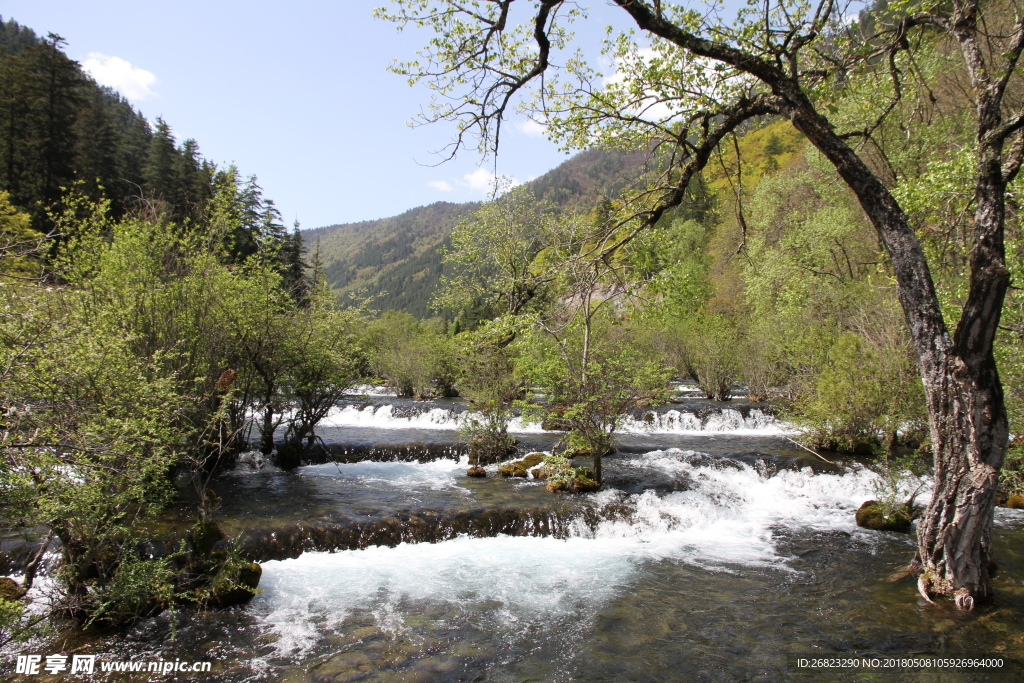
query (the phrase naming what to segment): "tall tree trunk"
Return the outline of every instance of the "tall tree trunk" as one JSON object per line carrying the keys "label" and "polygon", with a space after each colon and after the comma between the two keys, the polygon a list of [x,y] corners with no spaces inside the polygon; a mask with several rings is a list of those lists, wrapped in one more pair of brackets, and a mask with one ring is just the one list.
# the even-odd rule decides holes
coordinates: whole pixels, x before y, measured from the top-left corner
{"label": "tall tree trunk", "polygon": [[266,455],[272,452],[274,448],[274,417],[275,411],[268,398],[266,406],[264,409],[263,420],[261,431],[261,452]]}
{"label": "tall tree trunk", "polygon": [[[997,162],[980,171],[977,185],[974,247],[971,260],[971,289],[954,336],[951,340],[922,248],[900,206],[882,182],[809,104],[790,111],[794,125],[828,158],[858,198],[892,260],[899,296],[917,353],[925,389],[933,449],[935,480],[932,500],[918,526],[918,546],[924,572],[920,584],[924,592],[953,598],[961,610],[991,598],[991,530],[998,476],[1008,443],[1008,424],[992,347],[1009,278],[1003,251],[1004,193],[1001,170]],[[802,95],[786,94],[799,101]]]}

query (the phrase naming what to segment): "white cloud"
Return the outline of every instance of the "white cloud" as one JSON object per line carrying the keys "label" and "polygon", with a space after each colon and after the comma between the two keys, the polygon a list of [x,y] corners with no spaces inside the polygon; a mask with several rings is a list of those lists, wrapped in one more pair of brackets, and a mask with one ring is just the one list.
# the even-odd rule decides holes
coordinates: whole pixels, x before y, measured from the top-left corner
{"label": "white cloud", "polygon": [[527,135],[535,137],[543,137],[546,133],[546,125],[531,118],[529,118],[524,121],[517,123],[516,128],[521,132]]}
{"label": "white cloud", "polygon": [[475,171],[464,175],[462,185],[469,187],[471,189],[491,195],[497,190],[498,195],[502,194],[512,188],[521,184],[521,181],[511,176],[497,176],[492,172],[482,167],[478,167]]}
{"label": "white cloud", "polygon": [[472,189],[482,192],[491,192],[494,187],[496,177],[495,174],[482,167],[478,167],[476,170],[463,176],[465,184]]}
{"label": "white cloud", "polygon": [[130,100],[143,100],[154,94],[151,87],[157,80],[153,73],[139,67],[133,66],[130,62],[115,56],[108,56],[98,52],[91,52],[82,64],[82,68],[91,75],[100,84],[113,88]]}
{"label": "white cloud", "polygon": [[432,188],[442,192],[452,192],[455,188],[451,184],[446,181],[442,180],[438,180],[434,181],[428,181],[427,185]]}

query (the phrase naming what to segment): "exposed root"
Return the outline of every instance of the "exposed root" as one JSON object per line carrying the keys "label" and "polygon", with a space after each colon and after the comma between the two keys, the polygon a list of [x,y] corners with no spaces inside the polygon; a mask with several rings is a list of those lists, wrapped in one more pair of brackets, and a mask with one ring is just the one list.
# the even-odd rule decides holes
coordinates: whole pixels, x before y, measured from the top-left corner
{"label": "exposed root", "polygon": [[975,600],[970,591],[965,588],[961,588],[954,593],[954,602],[957,608],[962,611],[972,611],[975,605]]}
{"label": "exposed root", "polygon": [[934,605],[936,603],[929,597],[928,590],[930,587],[930,581],[927,574],[922,574],[919,578],[917,583],[918,591],[927,603]]}

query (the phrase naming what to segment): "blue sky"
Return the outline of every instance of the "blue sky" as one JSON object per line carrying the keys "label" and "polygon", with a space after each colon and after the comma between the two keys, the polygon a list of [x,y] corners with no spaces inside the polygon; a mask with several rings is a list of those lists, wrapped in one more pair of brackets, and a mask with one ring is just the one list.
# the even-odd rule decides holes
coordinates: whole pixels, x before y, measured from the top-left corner
{"label": "blue sky", "polygon": [[[371,19],[372,9],[385,0],[267,2],[263,0],[177,0],[171,4],[135,0],[0,0],[0,16],[14,19],[43,35],[50,31],[65,37],[67,54],[122,91],[151,121],[162,115],[179,139],[196,138],[204,155],[218,164],[235,163],[244,174],[256,174],[267,196],[275,200],[286,222],[299,220],[304,228],[383,217],[438,200],[465,201],[483,199],[488,161],[480,171],[478,158],[468,151],[455,161],[431,168],[439,159],[430,153],[448,143],[454,129],[439,125],[410,129],[406,124],[430,98],[424,88],[410,88],[404,79],[385,70],[393,58],[410,58],[427,37],[415,31],[396,32],[394,26]],[[535,131],[522,130],[513,123],[504,132],[497,173],[525,180],[542,174],[567,158]],[[594,16],[602,20],[622,13],[595,0]]]}

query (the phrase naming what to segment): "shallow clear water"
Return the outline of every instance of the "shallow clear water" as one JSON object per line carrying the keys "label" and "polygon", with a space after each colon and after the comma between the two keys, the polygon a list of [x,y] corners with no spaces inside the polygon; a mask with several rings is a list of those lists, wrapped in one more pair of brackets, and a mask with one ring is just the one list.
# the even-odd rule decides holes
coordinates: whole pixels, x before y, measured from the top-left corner
{"label": "shallow clear water", "polygon": [[[999,510],[995,531],[998,601],[970,615],[922,602],[910,579],[889,580],[914,554],[913,536],[867,531],[854,526],[854,510],[875,494],[876,474],[854,463],[840,470],[811,464],[779,435],[722,432],[717,434],[632,435],[629,450],[605,461],[607,489],[584,496],[555,496],[533,481],[465,478],[466,463],[455,459],[311,465],[292,471],[238,469],[216,481],[224,527],[231,530],[349,527],[390,523],[411,531],[361,546],[343,533],[336,552],[310,551],[263,563],[262,592],[244,607],[202,614],[163,615],[124,635],[65,633],[66,647],[111,658],[214,660],[214,679],[228,681],[726,681],[850,680],[921,681],[1024,680],[1024,512]],[[810,671],[796,668],[796,658],[860,654],[1003,655],[1007,666],[997,671]],[[399,542],[437,518],[462,533],[441,534],[437,542]],[[512,515],[525,507],[535,522],[526,525]],[[507,522],[514,533],[490,533]]]}

